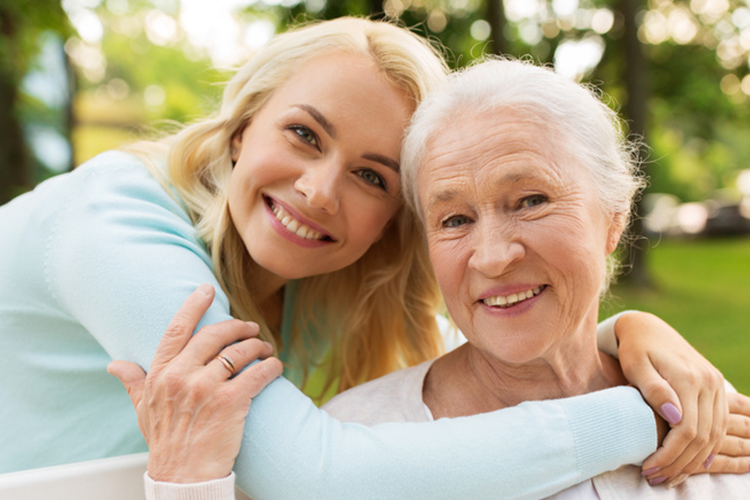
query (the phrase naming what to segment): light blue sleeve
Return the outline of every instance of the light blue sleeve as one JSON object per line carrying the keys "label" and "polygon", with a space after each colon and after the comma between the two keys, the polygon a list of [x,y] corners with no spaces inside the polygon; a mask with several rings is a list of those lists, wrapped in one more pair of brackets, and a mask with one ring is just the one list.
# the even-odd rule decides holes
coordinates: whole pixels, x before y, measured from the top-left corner
{"label": "light blue sleeve", "polygon": [[[656,431],[652,413],[635,390],[622,387],[564,400],[527,403],[499,412],[429,423],[384,424],[373,428],[336,421],[320,409],[283,377],[270,384],[252,403],[236,468],[237,484],[256,500],[289,499],[385,499],[390,498],[431,499],[538,499],[625,463],[639,462],[656,449]],[[118,154],[97,159],[107,166],[77,173],[82,183],[65,208],[61,223],[50,237],[47,266],[49,285],[63,309],[86,327],[113,358],[132,360],[147,369],[166,325],[185,297],[204,281],[217,287],[217,297],[202,323],[212,323],[229,318],[228,300],[217,286],[206,252],[181,208],[146,173]]]}
{"label": "light blue sleeve", "polygon": [[600,322],[597,328],[597,343],[600,350],[618,359],[618,348],[619,344],[615,332],[615,326],[619,318],[626,314],[638,311],[624,310]]}

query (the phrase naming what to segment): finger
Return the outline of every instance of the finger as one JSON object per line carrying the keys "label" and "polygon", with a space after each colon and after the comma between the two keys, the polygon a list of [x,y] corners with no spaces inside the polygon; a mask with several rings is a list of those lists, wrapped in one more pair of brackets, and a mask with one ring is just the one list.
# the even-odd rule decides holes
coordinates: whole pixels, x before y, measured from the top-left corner
{"label": "finger", "polygon": [[720,438],[724,436],[726,429],[727,408],[723,395],[712,391],[702,392],[699,400],[697,432],[696,437],[686,451],[686,461],[690,453],[694,453],[694,458],[677,473],[693,473],[698,470],[706,470],[706,464],[712,463],[713,459],[709,462],[709,456],[718,452]]}
{"label": "finger", "polygon": [[243,393],[254,399],[265,387],[282,374],[283,370],[283,365],[279,359],[274,357],[270,357],[250,366],[232,380],[231,383],[242,387]]}
{"label": "finger", "polygon": [[730,413],[735,414],[743,415],[750,418],[750,397],[738,393],[732,392],[727,392],[726,395]]}
{"label": "finger", "polygon": [[665,449],[671,448],[677,449],[686,444],[668,466],[661,468],[656,475],[672,479],[685,474],[691,474],[705,468],[708,458],[716,447],[716,441],[709,441],[714,425],[719,427],[723,433],[723,424],[714,424],[714,413],[724,414],[715,407],[714,392],[701,393],[696,410],[686,407],[685,416],[681,423],[671,430],[664,442]]}
{"label": "finger", "polygon": [[106,370],[112,375],[118,378],[125,388],[129,396],[134,407],[137,409],[143,396],[144,387],[146,375],[142,368],[134,363],[120,360],[116,360],[109,363]]}
{"label": "finger", "polygon": [[202,284],[192,293],[186,299],[170,322],[159,344],[151,365],[151,371],[158,370],[167,364],[181,352],[189,341],[199,322],[212,303],[214,296],[214,290],[212,286],[207,284]]}
{"label": "finger", "polygon": [[750,459],[750,439],[734,436],[726,436],[723,441],[720,452],[721,455],[742,458],[746,458]]}
{"label": "finger", "polygon": [[695,473],[713,473],[742,474],[750,472],[750,458],[746,457],[738,457],[723,455],[720,454],[715,457],[713,464],[709,470],[699,470]]}
{"label": "finger", "polygon": [[258,359],[265,358],[273,354],[273,347],[268,343],[256,338],[250,338],[223,348],[218,356],[209,361],[206,367],[209,372],[213,374],[216,378],[227,378],[239,373],[248,365],[252,362]]}
{"label": "finger", "polygon": [[738,437],[746,439],[750,439],[750,417],[745,416],[732,413],[729,417],[728,422],[727,435]]}
{"label": "finger", "polygon": [[677,424],[681,421],[683,411],[680,399],[675,391],[672,387],[661,375],[650,362],[644,361],[643,362],[631,363],[629,371],[629,380],[641,393],[648,404],[668,422],[673,426]]}
{"label": "finger", "polygon": [[205,365],[227,346],[257,336],[259,332],[259,326],[255,323],[238,320],[228,320],[218,323],[205,326],[194,336],[183,350],[181,356],[189,360],[192,364],[201,366]]}
{"label": "finger", "polygon": [[[682,406],[685,412],[685,416],[680,415],[679,423],[671,428],[664,440],[661,447],[645,461],[642,467],[644,471],[658,470],[658,476],[665,477],[670,477],[673,472],[682,468],[688,461],[685,454],[687,449],[693,441],[697,432],[697,401],[684,401]],[[675,420],[675,415],[668,409],[665,413]],[[647,474],[650,479],[656,474]],[[688,456],[692,460],[694,453]]]}

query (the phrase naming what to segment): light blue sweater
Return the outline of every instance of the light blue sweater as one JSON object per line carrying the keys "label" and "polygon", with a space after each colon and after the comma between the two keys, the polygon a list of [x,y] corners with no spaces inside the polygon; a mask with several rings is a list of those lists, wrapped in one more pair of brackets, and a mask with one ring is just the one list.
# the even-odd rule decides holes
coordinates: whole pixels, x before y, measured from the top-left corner
{"label": "light blue sweater", "polygon": [[[138,160],[121,152],[103,154],[71,173],[55,177],[0,209],[0,472],[4,472],[145,451],[132,406],[121,384],[105,370],[111,358],[132,360],[147,368],[168,321],[183,301],[200,283],[212,283],[217,290],[216,299],[201,324],[215,323],[230,318],[228,301],[216,283],[208,254],[183,209],[160,186]],[[236,469],[238,485],[255,499],[484,498],[537,499],[623,464],[639,462],[655,450],[656,434],[652,413],[634,389],[618,388],[566,400],[528,403],[501,412],[429,423],[384,424],[373,428],[338,422],[319,409],[286,379],[277,379],[252,404]]]}

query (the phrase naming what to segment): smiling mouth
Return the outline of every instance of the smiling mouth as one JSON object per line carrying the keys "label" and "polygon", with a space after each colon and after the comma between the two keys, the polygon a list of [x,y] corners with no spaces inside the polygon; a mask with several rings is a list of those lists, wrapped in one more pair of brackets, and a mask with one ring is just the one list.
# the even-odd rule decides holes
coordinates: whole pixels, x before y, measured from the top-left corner
{"label": "smiling mouth", "polygon": [[271,199],[265,197],[265,200],[279,222],[290,232],[300,237],[308,240],[327,241],[334,241],[331,237],[313,229],[296,219],[281,207],[275,205]]}
{"label": "smiling mouth", "polygon": [[505,296],[496,296],[488,297],[481,300],[485,305],[493,307],[508,308],[526,300],[532,298],[542,292],[548,285],[542,285],[528,290],[515,293]]}

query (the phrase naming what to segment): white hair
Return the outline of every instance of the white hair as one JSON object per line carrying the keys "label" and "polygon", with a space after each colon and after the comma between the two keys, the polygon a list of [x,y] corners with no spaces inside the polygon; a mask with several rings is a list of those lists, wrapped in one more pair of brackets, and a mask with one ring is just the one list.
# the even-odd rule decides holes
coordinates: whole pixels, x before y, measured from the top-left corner
{"label": "white hair", "polygon": [[590,174],[602,207],[611,217],[622,217],[622,223],[626,225],[635,195],[644,185],[635,160],[636,146],[625,140],[623,133],[624,125],[615,112],[602,102],[600,93],[594,89],[581,85],[555,73],[549,68],[537,66],[530,62],[498,58],[486,60],[452,75],[447,82],[429,94],[413,116],[403,144],[401,157],[404,195],[411,207],[423,219],[416,188],[417,172],[424,160],[427,143],[441,132],[443,127],[449,127],[454,116],[459,112],[470,111],[500,113],[508,109],[528,113],[530,117],[541,119],[574,146],[568,151],[580,160]]}

